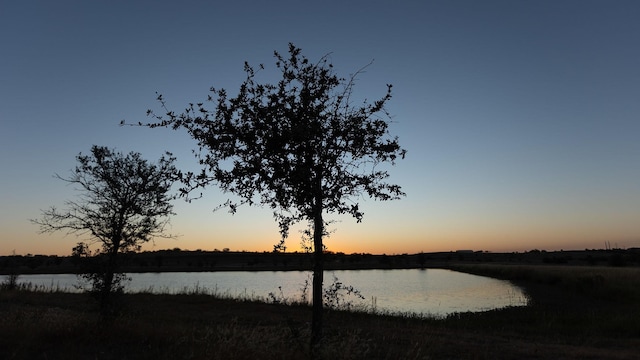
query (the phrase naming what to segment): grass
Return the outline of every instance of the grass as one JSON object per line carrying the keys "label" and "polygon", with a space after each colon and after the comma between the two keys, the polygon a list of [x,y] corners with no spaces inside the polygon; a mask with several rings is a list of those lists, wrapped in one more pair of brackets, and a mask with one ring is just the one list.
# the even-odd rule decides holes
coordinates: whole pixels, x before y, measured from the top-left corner
{"label": "grass", "polygon": [[610,267],[539,265],[535,266],[477,264],[479,265],[461,265],[450,267],[454,270],[506,279],[529,286],[536,284],[554,285],[570,292],[592,298],[622,302],[640,302],[640,267]]}
{"label": "grass", "polygon": [[[475,265],[456,269],[510,280],[522,286],[530,297],[532,305],[478,313],[455,314],[442,319],[425,319],[413,314],[373,314],[365,312],[327,311],[323,357],[327,359],[637,359],[640,346],[640,268],[617,268]],[[97,306],[87,294],[72,294],[50,289],[2,289],[0,293],[0,359],[309,359],[310,309],[303,305],[268,304],[249,297],[235,299],[219,294],[187,289],[183,293],[158,295],[148,293],[126,294],[121,298],[122,314],[108,324],[101,323]]]}

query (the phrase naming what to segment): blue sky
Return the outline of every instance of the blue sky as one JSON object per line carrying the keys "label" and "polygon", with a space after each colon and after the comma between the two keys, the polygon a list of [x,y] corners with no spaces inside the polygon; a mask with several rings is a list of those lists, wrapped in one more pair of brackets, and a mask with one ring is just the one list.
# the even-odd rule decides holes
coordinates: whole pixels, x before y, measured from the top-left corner
{"label": "blue sky", "polygon": [[[161,129],[118,127],[119,120],[144,121],[147,108],[157,109],[155,91],[162,93],[172,108],[180,112],[188,102],[204,101],[210,86],[227,88],[233,95],[243,78],[242,62],[265,63],[267,77],[274,74],[273,50],[284,52],[292,41],[312,60],[328,53],[338,73],[347,76],[373,60],[355,87],[356,96],[372,99],[383,96],[387,82],[394,85],[394,96],[387,109],[394,115],[391,130],[409,152],[407,158],[391,170],[391,181],[402,185],[408,197],[396,202],[362,201],[365,218],[360,225],[350,218],[336,218],[335,233],[326,241],[330,251],[392,253],[465,249],[507,251],[601,248],[606,241],[621,247],[640,247],[640,21],[640,4],[636,1],[242,1],[219,3],[203,1],[138,1],[134,2],[38,1],[2,2],[0,6],[0,215],[0,254],[68,254],[79,239],[62,234],[42,235],[28,219],[39,217],[40,210],[74,197],[73,189],[52,177],[55,172],[64,175],[75,165],[75,156],[96,144],[142,153],[148,159],[158,159],[165,149],[178,156],[180,168],[193,168],[192,141],[185,134]],[[174,248],[197,249],[271,250],[278,238],[278,228],[267,209],[243,208],[235,215],[211,210],[227,197],[213,187],[196,203],[176,202],[171,231],[182,236],[175,240],[158,240],[146,249]],[[289,241],[289,250],[298,250],[298,235],[294,230]]]}

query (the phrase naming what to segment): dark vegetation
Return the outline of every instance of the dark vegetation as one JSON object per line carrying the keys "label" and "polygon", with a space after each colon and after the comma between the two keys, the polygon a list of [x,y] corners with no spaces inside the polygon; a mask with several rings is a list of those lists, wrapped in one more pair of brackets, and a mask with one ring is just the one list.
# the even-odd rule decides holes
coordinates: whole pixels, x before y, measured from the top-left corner
{"label": "dark vegetation", "polygon": [[[467,252],[443,252],[393,255],[360,253],[349,254],[325,252],[325,269],[330,270],[367,269],[386,269],[447,267],[458,263],[477,264],[508,264],[535,265],[539,264],[559,265],[610,266],[617,267],[640,266],[640,249],[627,249],[564,251],[541,251],[537,250],[515,253]],[[126,272],[227,271],[292,270],[311,270],[313,265],[312,255],[308,253],[248,252],[244,251],[240,252],[226,250],[220,251],[188,251],[177,249],[136,253],[121,253],[121,271]],[[0,256],[0,274],[77,273],[82,271],[79,265],[84,259],[73,256],[24,255]]]}
{"label": "dark vegetation", "polygon": [[42,212],[42,217],[31,221],[40,226],[40,232],[47,233],[62,231],[83,237],[87,240],[78,243],[72,250],[74,262],[79,272],[92,286],[92,293],[100,299],[103,315],[110,316],[117,311],[112,301],[113,294],[122,292],[126,275],[120,270],[120,261],[123,253],[139,251],[142,245],[155,237],[168,237],[164,230],[172,211],[170,190],[176,170],[173,164],[174,159],[169,152],[155,164],[143,159],[140,153],[131,152],[125,155],[105,147],[93,145],[89,156],[80,154],[76,157],[78,163],[67,178],[56,174],[57,178],[73,186],[78,193],[76,200],[68,200],[63,210],[52,207]]}
{"label": "dark vegetation", "polygon": [[[325,310],[324,346],[319,356],[328,359],[637,359],[640,335],[640,267],[622,267],[543,265],[498,265],[490,263],[451,263],[450,267],[458,270],[510,279],[524,288],[531,300],[531,305],[477,313],[454,314],[442,320],[420,318],[411,314],[377,314]],[[8,289],[3,285],[0,289],[0,359],[305,359],[310,357],[308,342],[311,335],[308,306],[271,304],[218,298],[197,293],[173,295],[125,294],[121,299],[124,311],[110,323],[101,323],[96,304],[84,294]]]}

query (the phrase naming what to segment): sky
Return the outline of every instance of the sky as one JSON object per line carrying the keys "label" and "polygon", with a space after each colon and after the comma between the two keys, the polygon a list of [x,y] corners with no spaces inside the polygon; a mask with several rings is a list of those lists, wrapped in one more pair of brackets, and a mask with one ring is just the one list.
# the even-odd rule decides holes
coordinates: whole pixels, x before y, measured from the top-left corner
{"label": "sky", "polygon": [[[79,153],[88,153],[92,145],[108,146],[123,152],[138,151],[148,160],[157,160],[166,150],[175,153],[180,169],[196,169],[191,151],[196,144],[185,132],[118,126],[120,120],[147,122],[146,109],[159,110],[155,92],[162,93],[170,108],[181,112],[188,103],[205,100],[210,87],[225,88],[234,95],[244,77],[243,62],[266,65],[265,76],[276,76],[273,51],[285,52],[290,41],[312,60],[328,53],[338,75],[348,76],[373,61],[359,78],[353,93],[362,100],[383,97],[388,82],[395,87],[387,110],[393,115],[390,131],[408,152],[407,158],[390,169],[390,182],[401,185],[407,196],[399,201],[383,202],[362,198],[363,222],[347,217],[333,217],[332,234],[325,242],[329,250],[350,253],[396,254],[466,249],[501,252],[619,247],[640,247],[640,21],[640,2],[634,0],[442,1],[342,1],[101,1],[1,1],[0,6],[0,233],[0,255],[21,254],[69,255],[74,244],[85,239],[63,233],[43,234],[28,220],[41,217],[41,210],[73,200],[79,192],[53,176],[70,174]],[[241,207],[235,215],[213,209],[229,197],[212,187],[200,201],[176,201],[170,229],[177,239],[157,239],[144,250],[180,249],[270,251],[279,239],[278,228],[269,209]],[[293,230],[287,243],[289,251],[299,250],[299,233]]]}

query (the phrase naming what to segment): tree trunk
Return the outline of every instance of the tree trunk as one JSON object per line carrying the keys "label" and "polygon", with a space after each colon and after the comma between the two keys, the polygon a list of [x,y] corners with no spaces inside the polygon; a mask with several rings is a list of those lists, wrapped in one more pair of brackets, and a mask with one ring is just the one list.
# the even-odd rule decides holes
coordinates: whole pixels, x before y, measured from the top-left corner
{"label": "tree trunk", "polygon": [[117,265],[117,258],[119,247],[119,241],[114,241],[113,249],[107,254],[108,257],[106,266],[104,270],[103,277],[102,289],[100,289],[101,296],[100,301],[102,316],[110,316],[112,313],[112,301],[113,293],[112,295],[115,273]]}
{"label": "tree trunk", "polygon": [[314,216],[314,256],[313,279],[313,306],[311,337],[311,349],[313,354],[317,350],[322,339],[323,315],[323,272],[324,268],[323,259],[323,242],[324,224],[322,214],[323,210],[322,205],[322,193],[321,180],[318,180],[318,184],[316,190]]}

